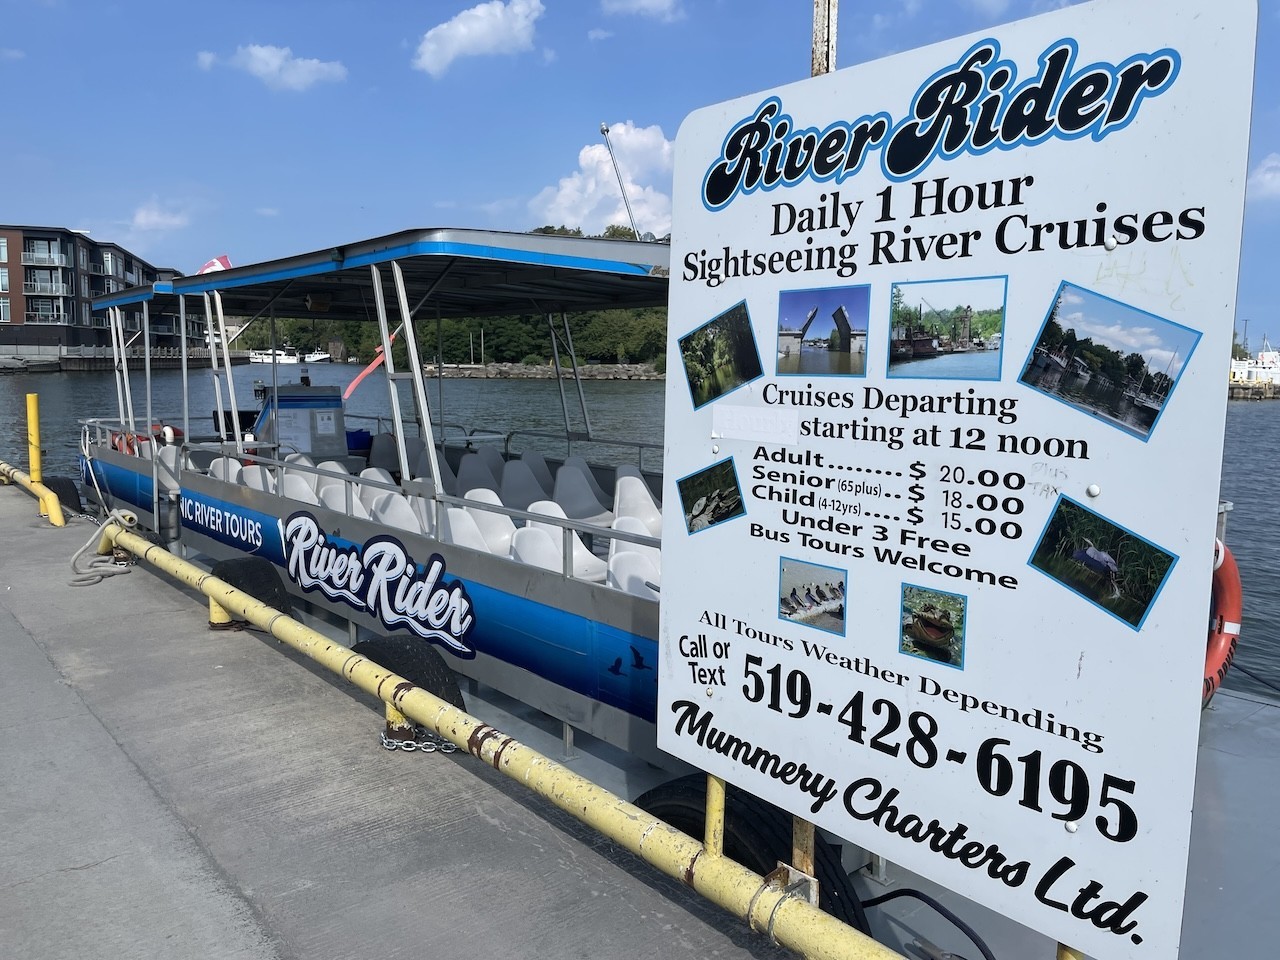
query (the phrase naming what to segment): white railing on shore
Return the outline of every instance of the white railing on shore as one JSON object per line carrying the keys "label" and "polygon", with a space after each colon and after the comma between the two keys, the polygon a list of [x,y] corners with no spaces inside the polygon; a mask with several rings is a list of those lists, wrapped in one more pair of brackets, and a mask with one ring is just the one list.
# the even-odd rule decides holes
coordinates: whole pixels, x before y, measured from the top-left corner
{"label": "white railing on shore", "polygon": [[[108,346],[63,346],[60,356],[70,358],[105,359],[114,359],[113,349]],[[180,347],[158,347],[151,350],[152,359],[176,359],[182,356]],[[211,351],[203,347],[192,347],[187,350],[187,358],[195,360],[208,360]],[[145,349],[140,346],[126,348],[125,353],[127,360],[144,360]],[[232,359],[248,358],[248,351],[229,350]]]}

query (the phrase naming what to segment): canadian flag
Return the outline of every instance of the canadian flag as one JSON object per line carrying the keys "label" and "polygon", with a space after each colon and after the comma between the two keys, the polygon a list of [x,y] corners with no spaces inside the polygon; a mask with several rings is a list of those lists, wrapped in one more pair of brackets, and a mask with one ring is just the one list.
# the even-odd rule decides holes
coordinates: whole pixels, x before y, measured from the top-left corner
{"label": "canadian flag", "polygon": [[197,275],[220,271],[230,269],[232,265],[227,255],[223,255],[213,258],[207,262],[197,271]]}

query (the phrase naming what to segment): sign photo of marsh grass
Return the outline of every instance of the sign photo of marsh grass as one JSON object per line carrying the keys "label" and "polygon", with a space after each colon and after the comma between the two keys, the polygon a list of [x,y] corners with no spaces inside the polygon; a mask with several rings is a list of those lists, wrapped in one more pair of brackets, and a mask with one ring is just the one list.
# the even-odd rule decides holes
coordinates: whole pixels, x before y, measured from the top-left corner
{"label": "sign photo of marsh grass", "polygon": [[1159,594],[1177,557],[1155,544],[1065,497],[1061,497],[1028,563],[1073,592],[1138,630]]}
{"label": "sign photo of marsh grass", "polygon": [[695,409],[761,376],[763,370],[746,303],[742,301],[679,339],[681,358]]}

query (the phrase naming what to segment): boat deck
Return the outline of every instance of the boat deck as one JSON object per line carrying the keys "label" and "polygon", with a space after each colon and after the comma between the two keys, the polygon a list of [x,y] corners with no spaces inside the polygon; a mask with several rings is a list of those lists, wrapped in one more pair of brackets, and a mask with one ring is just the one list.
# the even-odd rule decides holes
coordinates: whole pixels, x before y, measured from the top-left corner
{"label": "boat deck", "polygon": [[[373,702],[256,632],[209,632],[204,599],[143,568],[94,586],[69,588],[70,557],[95,531],[86,520],[57,529],[36,518],[34,502],[16,488],[0,489],[0,524],[8,541],[0,557],[0,641],[6,657],[0,685],[3,838],[0,843],[0,936],[8,954],[53,960],[97,956],[234,958],[455,957],[780,957],[788,954],[467,755],[387,753],[377,744],[382,715]],[[1276,705],[1224,693],[1204,718],[1183,958],[1266,955],[1280,936],[1280,913],[1272,906],[1280,857],[1280,821],[1270,809],[1280,790],[1280,713]],[[1001,960],[1053,956],[1046,940],[952,896],[947,899],[982,933]],[[879,922],[907,942],[917,933],[971,960],[978,952],[943,922],[909,904]],[[558,730],[508,704],[510,731],[555,756]],[[625,790],[646,787],[644,770],[605,784]],[[590,775],[597,757],[570,763]]]}

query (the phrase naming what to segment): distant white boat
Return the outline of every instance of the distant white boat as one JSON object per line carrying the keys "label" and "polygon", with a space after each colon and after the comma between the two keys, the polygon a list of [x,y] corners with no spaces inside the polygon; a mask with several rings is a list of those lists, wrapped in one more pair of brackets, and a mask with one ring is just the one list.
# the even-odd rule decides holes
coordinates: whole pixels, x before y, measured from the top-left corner
{"label": "distant white boat", "polygon": [[318,350],[306,354],[304,360],[309,363],[332,362],[332,356],[327,352]]}
{"label": "distant white boat", "polygon": [[283,349],[251,350],[249,360],[254,363],[298,364],[300,360],[298,353],[294,348],[287,346]]}

